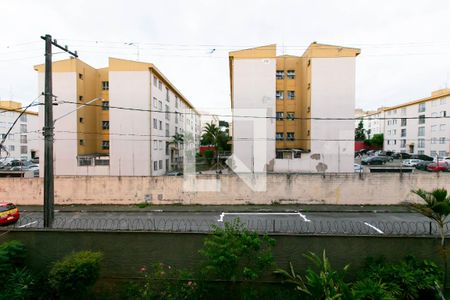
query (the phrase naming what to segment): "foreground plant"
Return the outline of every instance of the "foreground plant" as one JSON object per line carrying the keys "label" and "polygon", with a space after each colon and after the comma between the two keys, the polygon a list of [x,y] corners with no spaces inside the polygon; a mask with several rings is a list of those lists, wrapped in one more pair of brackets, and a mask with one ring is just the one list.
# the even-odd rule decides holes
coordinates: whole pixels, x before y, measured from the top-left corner
{"label": "foreground plant", "polygon": [[416,190],[412,190],[412,192],[420,197],[426,204],[419,204],[413,203],[409,205],[414,209],[414,210],[427,217],[436,223],[439,229],[440,239],[440,255],[443,261],[444,269],[443,281],[443,285],[442,289],[445,290],[447,281],[448,274],[447,270],[448,262],[448,255],[446,246],[445,241],[445,230],[446,224],[450,221],[445,221],[450,213],[450,197],[449,197],[446,189],[435,189],[430,192],[420,189]]}
{"label": "foreground plant", "polygon": [[343,281],[343,276],[347,271],[350,265],[346,265],[343,269],[342,274],[332,268],[331,264],[324,249],[322,257],[310,252],[310,254],[304,255],[314,265],[317,270],[310,268],[307,269],[304,277],[297,273],[290,262],[290,270],[288,271],[281,269],[276,270],[275,273],[280,275],[286,279],[285,281],[295,285],[295,289],[301,293],[306,299],[324,299],[328,300],[337,299],[350,299],[350,289],[348,284]]}

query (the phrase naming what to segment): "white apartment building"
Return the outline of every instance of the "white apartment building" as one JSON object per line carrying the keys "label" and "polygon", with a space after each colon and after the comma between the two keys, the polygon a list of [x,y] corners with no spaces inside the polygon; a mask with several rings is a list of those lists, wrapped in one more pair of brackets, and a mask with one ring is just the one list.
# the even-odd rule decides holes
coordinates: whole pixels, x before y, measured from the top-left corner
{"label": "white apartment building", "polygon": [[[60,104],[54,107],[55,131],[55,175],[102,175],[125,176],[158,176],[163,175],[175,169],[183,168],[183,153],[188,141],[194,143],[187,145],[194,150],[198,148],[200,132],[200,120],[199,115],[192,105],[170,81],[152,64],[114,58],[110,58],[108,68],[96,69],[77,59],[64,60],[53,63],[53,92]],[[40,91],[44,86],[43,65],[34,67],[39,73],[39,85]],[[186,142],[173,142],[176,134],[183,136]]]}
{"label": "white apartment building", "polygon": [[[245,165],[250,172],[353,172],[354,150],[355,70],[356,56],[360,53],[359,49],[320,44],[313,42],[302,56],[276,55],[276,45],[272,45],[232,52],[230,54],[231,100],[233,112],[233,156]],[[240,115],[256,116],[254,119]],[[261,160],[264,165],[257,165]],[[265,123],[260,122],[265,118]]]}
{"label": "white apartment building", "polygon": [[383,109],[375,114],[368,115],[364,116],[364,126],[366,130],[371,128],[371,133],[384,133],[384,150],[389,151],[410,153],[417,154],[425,154],[431,156],[447,156],[450,152],[450,118],[447,116],[450,111],[450,89],[443,89],[432,92],[431,96]]}
{"label": "white apartment building", "polygon": [[[39,157],[38,145],[39,145],[38,139],[43,137],[39,132],[40,129],[38,125],[39,121],[38,113],[27,110],[19,119],[6,138],[4,145],[8,153],[2,151],[0,159],[4,159],[6,154],[8,160],[18,159],[17,160],[23,159],[27,160]],[[15,121],[19,116],[22,110],[22,104],[18,102],[5,100],[0,102],[0,140],[4,137]]]}

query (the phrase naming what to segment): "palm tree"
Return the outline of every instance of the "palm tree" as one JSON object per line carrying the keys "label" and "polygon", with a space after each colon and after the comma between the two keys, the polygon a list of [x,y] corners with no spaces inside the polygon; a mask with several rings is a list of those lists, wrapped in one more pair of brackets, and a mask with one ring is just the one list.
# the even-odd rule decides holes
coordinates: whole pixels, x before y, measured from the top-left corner
{"label": "palm tree", "polygon": [[441,245],[441,258],[443,259],[444,267],[443,290],[444,290],[446,286],[447,276],[447,264],[448,256],[446,247],[445,242],[445,226],[450,221],[445,221],[450,213],[450,197],[449,197],[446,189],[441,189],[437,188],[430,192],[420,189],[416,190],[412,190],[412,193],[416,194],[425,201],[425,204],[418,204],[416,203],[410,204],[413,209],[432,220],[436,223],[439,229],[440,236],[441,240],[440,247]]}
{"label": "palm tree", "polygon": [[214,145],[217,149],[218,143],[218,138],[221,133],[220,128],[215,125],[216,124],[210,123],[206,123],[203,132],[201,140],[201,144],[204,145]]}
{"label": "palm tree", "polygon": [[180,145],[184,143],[184,135],[180,133],[176,133],[176,134],[172,136],[172,140],[168,143],[176,145],[175,146],[175,147],[177,154],[177,167],[178,171],[180,169],[179,164],[180,163],[179,158],[179,151]]}

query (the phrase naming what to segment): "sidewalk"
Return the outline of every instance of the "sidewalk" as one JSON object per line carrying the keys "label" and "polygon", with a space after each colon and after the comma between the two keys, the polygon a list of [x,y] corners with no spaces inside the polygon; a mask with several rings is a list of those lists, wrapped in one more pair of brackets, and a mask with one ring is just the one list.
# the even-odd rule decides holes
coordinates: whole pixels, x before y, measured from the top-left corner
{"label": "sidewalk", "polygon": [[[249,212],[294,212],[298,211],[311,212],[367,212],[390,213],[404,213],[413,212],[410,208],[403,206],[375,205],[335,205],[313,204],[308,205],[302,204],[295,205],[291,204],[287,205],[149,205],[144,207],[136,205],[55,205],[55,210],[62,212],[152,212]],[[19,206],[19,210],[32,212],[43,211],[43,206]]]}

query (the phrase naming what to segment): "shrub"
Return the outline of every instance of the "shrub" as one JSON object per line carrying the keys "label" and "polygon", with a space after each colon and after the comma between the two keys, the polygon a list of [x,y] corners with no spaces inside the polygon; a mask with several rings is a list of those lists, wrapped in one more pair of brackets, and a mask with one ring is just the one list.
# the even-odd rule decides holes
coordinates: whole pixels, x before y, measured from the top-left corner
{"label": "shrub", "polygon": [[24,262],[26,255],[26,250],[24,245],[19,241],[15,240],[11,240],[0,245],[0,279],[9,274],[12,268],[19,268],[24,266]]}
{"label": "shrub", "polygon": [[99,252],[84,251],[84,252],[73,253],[65,257],[53,265],[49,273],[49,283],[55,294],[64,298],[77,298],[85,295],[95,283],[99,277],[100,265],[103,255]]}
{"label": "shrub", "polygon": [[214,230],[212,234],[205,239],[203,249],[199,251],[206,259],[203,271],[207,279],[218,279],[231,281],[250,280],[255,280],[270,268],[273,264],[273,258],[272,251],[275,241],[267,236],[260,237],[256,232],[252,232],[245,228],[238,218],[229,224],[226,222],[224,228],[213,226]]}
{"label": "shrub", "polygon": [[385,283],[381,282],[381,280],[377,280],[370,278],[365,278],[354,283],[352,287],[353,298],[356,300],[393,300],[397,299],[392,294],[398,294],[397,290],[393,292],[389,291],[389,286]]}
{"label": "shrub", "polygon": [[6,299],[10,300],[21,299],[32,299],[35,291],[35,280],[33,276],[26,268],[22,268],[11,271],[8,271],[8,277],[4,283],[3,281],[0,296],[1,300]]}
{"label": "shrub", "polygon": [[351,294],[349,286],[343,279],[343,275],[348,269],[348,265],[345,266],[342,274],[333,269],[328,259],[324,249],[322,257],[312,253],[304,256],[314,265],[317,270],[310,268],[307,269],[304,277],[295,272],[295,271],[291,263],[290,266],[290,270],[286,271],[281,269],[276,270],[275,273],[280,275],[286,279],[286,282],[293,284],[298,292],[306,299],[351,299]]}

